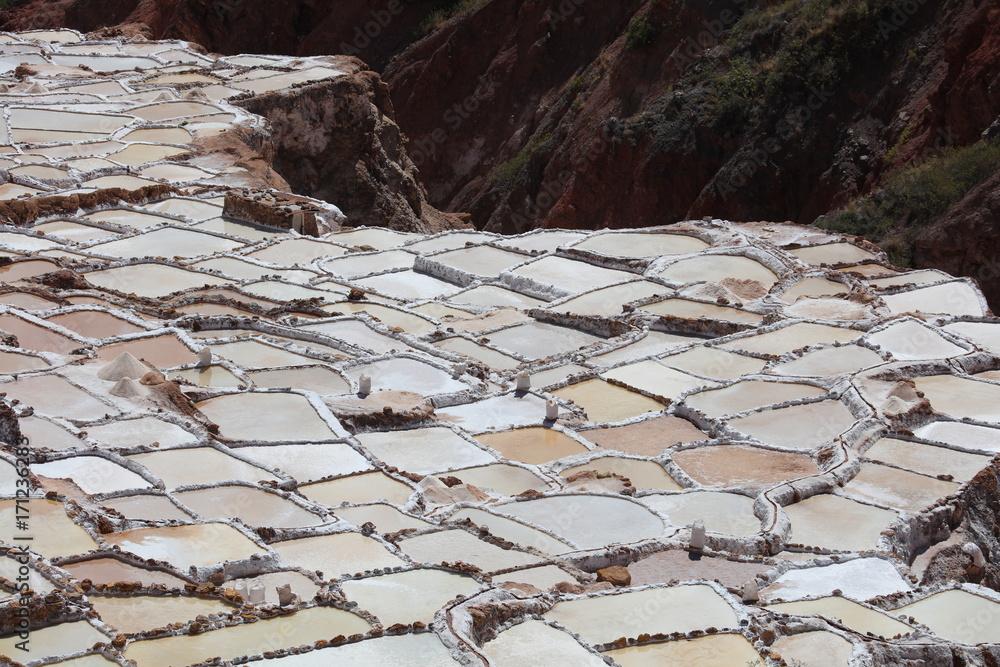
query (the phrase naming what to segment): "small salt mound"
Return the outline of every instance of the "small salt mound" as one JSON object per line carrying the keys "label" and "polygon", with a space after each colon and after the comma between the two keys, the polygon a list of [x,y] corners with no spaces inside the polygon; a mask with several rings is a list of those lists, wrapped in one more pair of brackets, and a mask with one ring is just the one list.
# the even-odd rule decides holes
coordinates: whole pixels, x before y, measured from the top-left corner
{"label": "small salt mound", "polygon": [[134,380],[140,379],[152,369],[128,352],[124,352],[108,364],[101,368],[97,375],[101,379],[109,381],[118,381],[124,378],[130,378]]}
{"label": "small salt mound", "polygon": [[27,88],[25,92],[31,94],[43,94],[49,92],[47,88],[39,82],[35,81]]}
{"label": "small salt mound", "polygon": [[123,377],[113,386],[109,393],[114,396],[125,398],[136,398],[145,394],[146,390],[134,380],[128,377]]}

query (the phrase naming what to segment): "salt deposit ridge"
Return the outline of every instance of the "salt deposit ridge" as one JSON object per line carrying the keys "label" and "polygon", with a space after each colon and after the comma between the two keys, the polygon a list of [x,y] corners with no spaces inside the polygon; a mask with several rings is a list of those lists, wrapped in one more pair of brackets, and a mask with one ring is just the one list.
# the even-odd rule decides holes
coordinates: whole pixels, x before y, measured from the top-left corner
{"label": "salt deposit ridge", "polygon": [[[7,443],[0,454],[0,652],[14,664],[67,666],[236,664],[579,665],[780,665],[983,664],[1000,659],[1000,581],[995,564],[1000,406],[1000,327],[975,284],[935,271],[900,271],[869,243],[795,225],[704,220],[634,231],[543,230],[508,238],[469,230],[418,236],[375,227],[355,228],[333,205],[281,192],[244,140],[267,135],[267,123],[238,106],[246,98],[296,87],[326,85],[357,66],[335,58],[209,57],[185,43],[88,42],[71,30],[0,35],[0,176],[0,331],[0,435]],[[31,500],[16,497],[29,479]]]}

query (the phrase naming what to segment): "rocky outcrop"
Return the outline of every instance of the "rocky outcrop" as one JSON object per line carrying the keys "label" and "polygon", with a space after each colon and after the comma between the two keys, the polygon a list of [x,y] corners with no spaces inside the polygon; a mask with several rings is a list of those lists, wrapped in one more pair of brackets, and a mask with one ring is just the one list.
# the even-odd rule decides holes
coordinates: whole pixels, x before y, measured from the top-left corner
{"label": "rocky outcrop", "polygon": [[[269,132],[247,138],[271,166],[287,181],[294,192],[335,203],[347,217],[348,224],[382,226],[404,231],[431,232],[464,225],[461,216],[442,213],[425,204],[423,188],[417,180],[415,166],[406,154],[402,134],[394,119],[392,106],[386,86],[374,72],[364,70],[361,61],[351,60],[354,71],[333,80],[238,100],[236,104],[269,120]],[[337,59],[337,66],[343,66],[345,59]]]}

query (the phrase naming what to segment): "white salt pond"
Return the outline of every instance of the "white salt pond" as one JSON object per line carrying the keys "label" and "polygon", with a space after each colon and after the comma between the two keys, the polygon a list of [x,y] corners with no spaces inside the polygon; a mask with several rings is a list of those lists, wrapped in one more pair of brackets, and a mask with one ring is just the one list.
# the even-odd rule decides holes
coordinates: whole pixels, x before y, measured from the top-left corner
{"label": "white salt pond", "polygon": [[914,628],[897,620],[886,613],[875,610],[839,596],[831,596],[816,599],[781,603],[768,605],[768,609],[785,614],[804,616],[816,615],[830,618],[861,634],[870,633],[874,635],[889,638],[913,632]]}
{"label": "white salt pond", "polygon": [[699,584],[656,588],[559,602],[544,615],[544,619],[555,621],[575,632],[591,645],[610,642],[620,637],[636,637],[641,634],[680,632],[684,633],[709,628],[732,628],[738,626],[738,619],[730,604],[710,586]]}
{"label": "white salt pond", "polygon": [[698,665],[702,667],[727,667],[753,664],[761,660],[760,656],[749,641],[740,634],[718,634],[690,639],[640,645],[605,651],[604,655],[609,656],[623,667],[657,667],[661,665],[683,664]]}
{"label": "white salt pond", "polygon": [[455,529],[431,533],[405,539],[399,542],[400,549],[416,563],[436,563],[460,561],[476,566],[486,572],[491,572],[540,563],[543,559],[537,556],[513,549],[503,549],[478,538],[461,529]]}
{"label": "white salt pond", "polygon": [[212,565],[219,562],[246,559],[255,554],[264,554],[268,550],[257,545],[236,529],[225,523],[205,523],[193,525],[132,529],[123,532],[104,535],[103,539],[110,545],[115,545],[142,558],[166,561],[182,569]]}
{"label": "white salt pond", "polygon": [[323,577],[327,579],[346,574],[352,574],[374,569],[405,565],[406,561],[393,554],[381,543],[373,538],[364,536],[359,533],[349,532],[309,537],[273,543],[272,547],[286,565],[323,573]]}
{"label": "white salt pond", "polygon": [[458,467],[483,465],[495,462],[493,457],[448,429],[439,427],[435,428],[370,433],[358,435],[358,439],[371,454],[388,465],[411,472],[424,473]]}
{"label": "white salt pond", "polygon": [[1000,611],[1000,603],[986,597],[962,589],[953,589],[940,592],[917,601],[894,609],[892,613],[908,615],[930,628],[932,632],[948,640],[965,644],[1000,643],[1000,626],[995,621]]}
{"label": "white salt pond", "polygon": [[372,613],[387,627],[396,623],[430,622],[437,611],[458,595],[468,596],[480,589],[480,584],[470,577],[434,569],[419,569],[346,581],[339,585],[348,599],[357,602],[359,607]]}
{"label": "white salt pond", "polygon": [[568,634],[537,620],[528,620],[503,632],[482,647],[482,651],[490,658],[491,662],[499,667],[533,667],[539,664],[570,664],[582,667],[602,667],[605,663],[599,656],[590,652]]}
{"label": "white salt pond", "polygon": [[909,591],[911,586],[888,560],[877,558],[859,558],[840,563],[789,571],[783,574],[761,591],[762,600],[773,601],[777,599],[792,600],[829,595],[836,589],[841,590],[843,596],[856,600],[863,601],[877,596]]}
{"label": "white salt pond", "polygon": [[[243,440],[309,440],[334,438],[335,434],[304,397],[296,394],[280,393],[243,393],[221,396],[201,403],[198,407],[203,413],[220,426],[222,434],[229,438]],[[254,415],[254,419],[248,419],[247,415]]]}
{"label": "white salt pond", "polygon": [[864,504],[831,494],[824,494],[811,497],[783,508],[791,521],[792,529],[790,541],[810,546],[849,551],[857,551],[874,549],[881,533],[896,516],[896,512]]}

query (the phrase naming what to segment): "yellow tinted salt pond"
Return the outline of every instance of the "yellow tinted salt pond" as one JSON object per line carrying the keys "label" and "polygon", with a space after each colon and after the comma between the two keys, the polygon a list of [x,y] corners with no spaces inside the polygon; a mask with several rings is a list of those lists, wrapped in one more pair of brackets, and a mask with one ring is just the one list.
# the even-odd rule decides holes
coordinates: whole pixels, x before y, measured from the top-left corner
{"label": "yellow tinted salt pond", "polygon": [[222,523],[206,523],[195,525],[142,528],[104,535],[104,540],[110,545],[115,545],[142,558],[166,561],[184,571],[192,566],[202,567],[225,561],[244,560],[255,554],[265,554],[267,549],[256,544],[230,525]]}
{"label": "yellow tinted salt pond", "polygon": [[585,410],[590,421],[597,422],[618,422],[648,412],[661,411],[665,406],[643,395],[612,385],[601,379],[594,378],[551,392],[557,397],[574,402]]}
{"label": "yellow tinted salt pond", "polygon": [[888,638],[914,631],[912,627],[897,620],[884,613],[869,608],[845,598],[837,596],[830,596],[817,599],[768,605],[768,609],[786,614],[799,615],[821,615],[836,619],[846,626],[862,634],[869,633]]}
{"label": "yellow tinted salt pond", "polygon": [[791,520],[791,542],[811,546],[846,551],[857,551],[874,549],[881,533],[897,515],[894,511],[882,509],[830,494],[820,494],[782,508]]}
{"label": "yellow tinted salt pond", "polygon": [[[610,642],[620,637],[644,634],[680,632],[684,633],[709,628],[732,628],[737,626],[738,619],[730,604],[710,586],[699,584],[642,590],[559,602],[544,615],[544,619],[556,621],[578,634],[591,645]],[[636,625],[636,609],[653,610],[643,615]]]}
{"label": "yellow tinted salt pond", "polygon": [[222,396],[199,403],[198,407],[210,419],[220,426],[222,434],[228,438],[242,440],[297,440],[330,439],[336,437],[334,433],[305,398],[298,394],[278,393],[241,393]]}
{"label": "yellow tinted salt pond", "polygon": [[563,457],[588,451],[584,445],[565,434],[559,431],[542,427],[531,427],[498,433],[488,433],[477,436],[478,441],[499,452],[504,458],[531,464],[543,464]]}
{"label": "yellow tinted salt pond", "polygon": [[664,527],[662,520],[641,504],[615,497],[575,494],[567,494],[494,506],[495,511],[541,527],[584,548],[598,548],[614,543],[627,543],[658,537],[663,533]]}
{"label": "yellow tinted salt pond", "polygon": [[[31,530],[31,549],[48,558],[82,554],[98,547],[92,536],[67,516],[64,503],[34,498],[30,500]],[[18,513],[14,500],[0,500],[0,520],[5,525],[14,526],[16,522],[15,517]]]}
{"label": "yellow tinted salt pond", "polygon": [[761,657],[747,639],[738,634],[717,634],[691,639],[633,646],[605,651],[604,655],[611,656],[621,667],[659,667],[663,665],[681,664],[696,665],[700,667],[728,667],[751,664],[761,661]]}
{"label": "yellow tinted salt pond", "polygon": [[79,621],[36,629],[32,629],[27,653],[15,647],[22,640],[16,635],[0,639],[0,656],[16,656],[25,662],[39,660],[51,656],[67,655],[84,651],[96,644],[110,642],[110,638],[100,632],[86,621]]}
{"label": "yellow tinted salt pond", "polygon": [[638,490],[652,489],[669,491],[678,490],[682,488],[664,469],[661,465],[653,461],[645,461],[620,457],[602,457],[584,464],[564,469],[559,473],[564,477],[569,477],[577,473],[585,471],[592,471],[600,473],[612,473],[620,475],[630,480],[634,488]]}
{"label": "yellow tinted salt pond", "polygon": [[380,472],[356,475],[300,487],[300,492],[309,499],[335,508],[342,503],[357,504],[381,500],[400,505],[405,503],[414,490],[410,487]]}
{"label": "yellow tinted salt pond", "polygon": [[482,650],[490,659],[492,664],[502,667],[534,667],[539,664],[562,665],[572,665],[582,667],[601,667],[606,664],[600,657],[588,651],[570,635],[537,620],[527,620],[501,633],[494,639],[483,645]]}
{"label": "yellow tinted salt pond", "polygon": [[722,348],[779,356],[793,350],[813,345],[840,342],[847,342],[860,336],[863,333],[855,330],[804,322],[800,322],[767,333],[750,336],[722,344]]}
{"label": "yellow tinted salt pond", "polygon": [[255,655],[281,648],[311,644],[318,640],[367,632],[371,627],[364,619],[349,612],[330,607],[314,607],[253,623],[227,627],[196,635],[182,635],[136,642],[129,645],[124,652],[127,659],[135,660],[140,667],[161,667],[165,665],[188,665],[202,662],[215,656]]}
{"label": "yellow tinted salt pond", "polygon": [[953,589],[940,592],[896,609],[892,613],[910,616],[928,627],[937,635],[948,640],[967,644],[1000,643],[1000,626],[993,621],[1000,612],[1000,603],[982,596],[960,589]]}
{"label": "yellow tinted salt pond", "polygon": [[480,584],[470,577],[434,569],[420,569],[342,582],[341,588],[349,600],[356,601],[359,607],[372,613],[387,627],[396,623],[430,622],[438,610],[458,595],[469,596],[480,588]]}
{"label": "yellow tinted salt pond", "polygon": [[381,568],[395,567],[405,565],[406,561],[392,553],[376,539],[352,532],[310,537],[273,543],[272,547],[286,565],[297,567],[307,570],[322,572],[325,579]]}
{"label": "yellow tinted salt pond", "polygon": [[217,600],[202,599],[197,597],[149,596],[129,596],[118,597],[90,596],[89,600],[103,621],[123,633],[130,634],[167,626],[172,623],[183,623],[195,619],[198,615],[225,613],[236,609]]}

